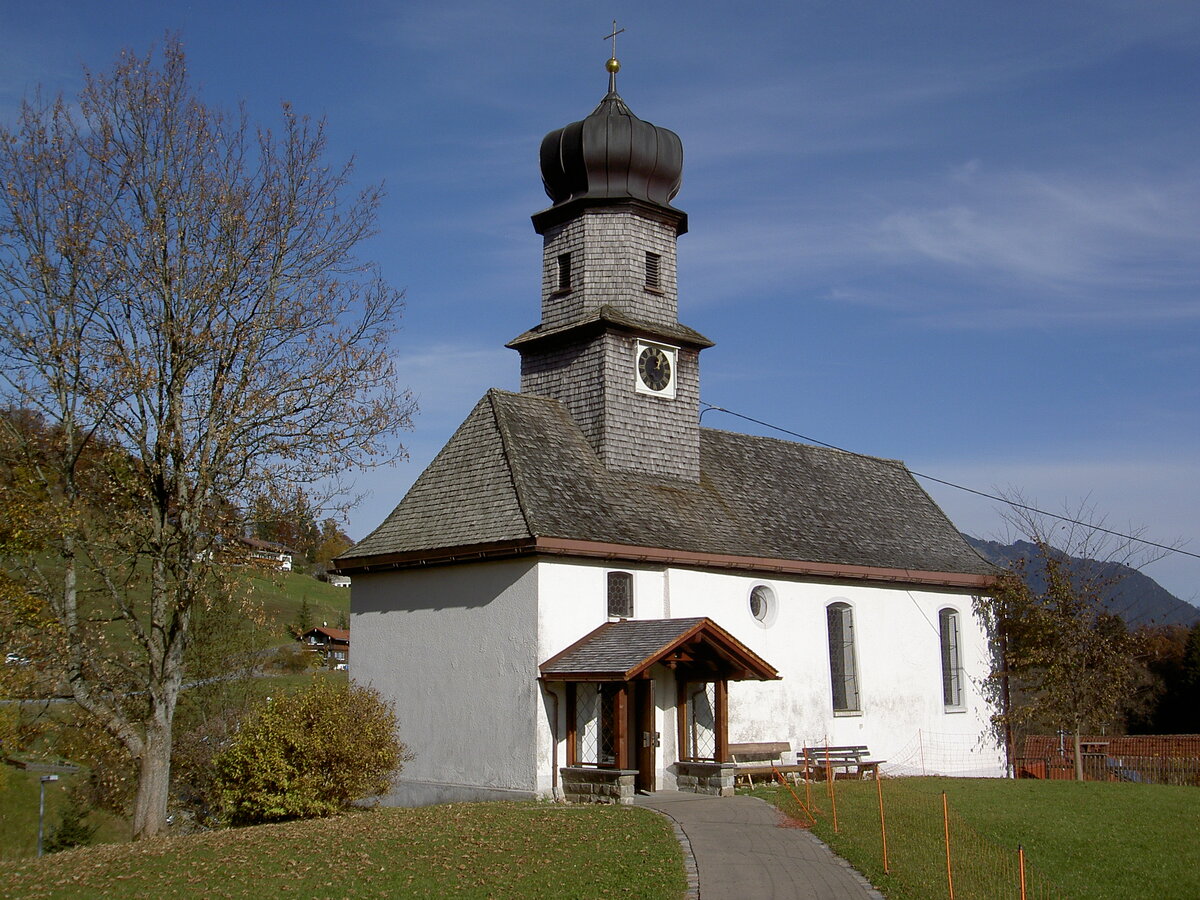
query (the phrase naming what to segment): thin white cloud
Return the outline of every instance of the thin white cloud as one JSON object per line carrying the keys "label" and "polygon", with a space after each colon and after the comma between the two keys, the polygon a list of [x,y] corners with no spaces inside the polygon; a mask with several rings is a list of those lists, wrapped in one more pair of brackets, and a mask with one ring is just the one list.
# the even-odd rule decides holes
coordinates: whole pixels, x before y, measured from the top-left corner
{"label": "thin white cloud", "polygon": [[977,168],[964,178],[961,170],[951,174],[940,191],[944,204],[915,206],[893,212],[881,221],[878,248],[899,256],[915,255],[940,263],[976,270],[990,270],[1070,294],[1081,288],[1152,289],[1195,286],[1200,278],[1200,248],[1194,240],[1200,229],[1200,180],[1191,174],[1156,183],[1021,172],[984,172]]}
{"label": "thin white cloud", "polygon": [[[1166,171],[1154,175],[993,169],[975,159],[927,179],[881,180],[854,196],[802,195],[803,190],[784,183],[774,197],[704,208],[699,222],[721,221],[720,228],[698,227],[681,244],[681,266],[700,305],[730,296],[766,295],[790,284],[793,290],[843,303],[857,303],[954,327],[1026,327],[1035,322],[1118,324],[1130,321],[1185,321],[1200,318],[1200,170]],[[918,275],[925,283],[919,292],[903,286]]]}

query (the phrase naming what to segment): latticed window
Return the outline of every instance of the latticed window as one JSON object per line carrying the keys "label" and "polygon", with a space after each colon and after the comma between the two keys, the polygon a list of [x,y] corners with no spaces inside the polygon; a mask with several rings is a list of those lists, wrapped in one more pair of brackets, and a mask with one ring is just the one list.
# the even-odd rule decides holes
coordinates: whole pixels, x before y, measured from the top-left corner
{"label": "latticed window", "polygon": [[608,617],[633,618],[633,577],[631,573],[625,572],[609,572],[607,578],[607,597]]}
{"label": "latticed window", "polygon": [[959,614],[957,610],[946,608],[939,612],[939,623],[944,705],[948,708],[959,708],[963,706],[962,687],[963,677],[960,647]]}
{"label": "latticed window", "polygon": [[611,683],[580,683],[575,685],[576,733],[576,759],[579,764],[616,765],[616,697],[619,687]]}
{"label": "latticed window", "polygon": [[686,695],[686,744],[684,758],[695,760],[708,760],[716,758],[716,685],[711,682],[693,682],[687,684]]}
{"label": "latticed window", "polygon": [[557,260],[557,291],[562,292],[570,291],[572,286],[571,253],[559,254]]}
{"label": "latticed window", "polygon": [[827,615],[833,708],[835,712],[857,712],[861,709],[857,674],[853,610],[847,603],[837,602],[827,606]]}
{"label": "latticed window", "polygon": [[660,276],[661,268],[661,258],[660,254],[650,252],[646,252],[645,257],[645,287],[656,290],[661,289],[661,280]]}

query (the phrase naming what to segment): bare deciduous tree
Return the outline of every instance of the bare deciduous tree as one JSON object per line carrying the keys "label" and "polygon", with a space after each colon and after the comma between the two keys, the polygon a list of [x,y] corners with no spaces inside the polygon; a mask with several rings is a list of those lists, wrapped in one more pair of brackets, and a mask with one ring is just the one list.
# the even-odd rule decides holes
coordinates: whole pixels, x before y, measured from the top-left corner
{"label": "bare deciduous tree", "polygon": [[395,383],[388,347],[403,298],[353,253],[374,226],[380,191],[373,187],[347,199],[351,168],[327,163],[325,128],[284,107],[278,132],[251,128],[244,114],[229,116],[204,105],[190,86],[182,46],[169,39],[159,58],[123,53],[110,74],[88,74],[78,101],[25,102],[12,129],[0,129],[0,360],[4,399],[11,408],[37,412],[45,424],[36,442],[5,418],[11,491],[27,490],[53,507],[55,526],[40,553],[28,556],[31,583],[53,613],[63,678],[75,700],[124,746],[139,768],[133,823],[135,837],[154,836],[165,824],[173,721],[194,610],[220,586],[215,554],[231,512],[255,496],[293,491],[297,485],[327,485],[344,470],[401,454],[387,439],[409,423],[415,404]]}
{"label": "bare deciduous tree", "polygon": [[1141,635],[1128,629],[1121,617],[1109,609],[1106,600],[1123,574],[1161,558],[1162,552],[1149,551],[1134,529],[1125,535],[1110,529],[1086,506],[1058,517],[1038,512],[1018,494],[1010,494],[1004,515],[1013,531],[1033,546],[1029,555],[1015,561],[990,598],[980,598],[976,607],[987,623],[994,640],[994,666],[988,685],[1002,711],[999,725],[1052,724],[1073,736],[1076,779],[1083,780],[1081,734],[1122,722],[1134,699],[1138,679]]}

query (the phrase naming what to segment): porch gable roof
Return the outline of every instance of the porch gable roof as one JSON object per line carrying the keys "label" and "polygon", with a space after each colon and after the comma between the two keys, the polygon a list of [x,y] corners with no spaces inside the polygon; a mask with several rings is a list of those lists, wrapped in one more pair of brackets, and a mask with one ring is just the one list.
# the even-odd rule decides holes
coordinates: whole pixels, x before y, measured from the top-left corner
{"label": "porch gable roof", "polygon": [[544,678],[557,681],[627,681],[642,675],[654,664],[661,663],[670,668],[701,664],[720,669],[723,676],[729,680],[779,680],[777,670],[708,617],[650,620],[622,620],[605,623],[540,665],[540,672]]}

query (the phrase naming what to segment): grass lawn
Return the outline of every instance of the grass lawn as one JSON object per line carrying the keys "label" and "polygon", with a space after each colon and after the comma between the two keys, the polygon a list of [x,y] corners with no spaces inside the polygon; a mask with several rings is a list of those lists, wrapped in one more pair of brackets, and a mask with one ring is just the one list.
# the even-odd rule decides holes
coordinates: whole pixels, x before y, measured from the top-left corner
{"label": "grass lawn", "polygon": [[333,587],[306,574],[294,572],[265,572],[245,569],[245,578],[250,587],[252,600],[260,604],[275,644],[293,643],[293,639],[287,633],[287,627],[297,621],[303,602],[307,599],[312,624],[318,626],[325,622],[334,628],[342,615],[348,617],[350,608],[350,589]]}
{"label": "grass lawn", "polygon": [[[19,770],[6,767],[4,787],[0,789],[0,860],[14,860],[26,857],[36,856],[39,801],[39,777],[44,773]],[[46,783],[44,828],[47,839],[53,827],[59,825],[62,807],[66,806],[67,793],[74,780],[86,777],[84,773],[60,774],[58,781]],[[112,841],[127,841],[131,832],[128,823],[120,818],[101,811],[92,811],[87,820],[88,824],[100,826],[93,840],[97,842]]]}
{"label": "grass lawn", "polygon": [[646,809],[604,806],[567,806],[544,803],[477,803],[409,809],[374,809],[331,819],[238,829],[131,844],[91,847],[18,863],[0,863],[0,897],[40,898],[291,897],[521,897],[577,898],[625,895],[643,898],[678,898],[686,887],[680,848],[666,819]]}
{"label": "grass lawn", "polygon": [[[1200,792],[1197,788],[1109,783],[984,779],[905,778],[883,780],[891,874],[883,874],[877,795],[874,782],[837,782],[839,833],[833,834],[830,803],[822,785],[813,787],[814,803],[820,810],[814,832],[859,869],[889,897],[917,900],[947,896],[941,794],[945,790],[950,810],[952,867],[956,896],[1016,896],[1016,847],[1023,844],[1029,861],[1030,897],[1061,896],[1084,898],[1200,898]],[[797,818],[802,818],[786,791],[764,788],[761,794]]]}

